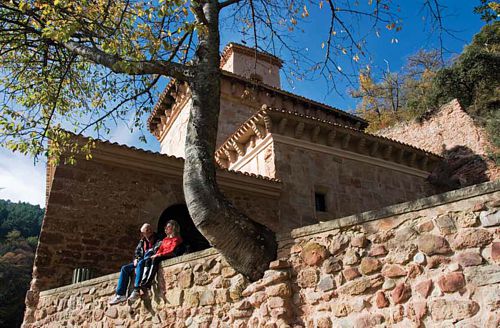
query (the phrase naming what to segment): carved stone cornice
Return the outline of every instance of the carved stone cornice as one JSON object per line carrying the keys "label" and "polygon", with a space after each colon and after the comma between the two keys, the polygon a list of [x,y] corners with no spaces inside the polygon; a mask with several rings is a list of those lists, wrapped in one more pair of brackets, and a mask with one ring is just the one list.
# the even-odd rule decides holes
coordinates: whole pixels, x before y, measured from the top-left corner
{"label": "carved stone cornice", "polygon": [[[256,140],[263,140],[270,130],[269,128],[273,126],[265,117],[267,113],[260,111],[240,126],[240,128],[228,139],[227,139],[215,153],[215,159],[219,166],[223,168],[229,168],[231,164],[236,162],[240,157],[244,157],[249,149],[255,147]],[[239,145],[238,150],[235,145]],[[266,119],[269,123],[266,125]]]}
{"label": "carved stone cornice", "polygon": [[[245,153],[237,158],[234,162],[231,163],[230,170],[235,171],[243,171],[243,167],[255,159],[255,156],[272,144],[273,140],[271,134],[267,134],[266,137],[257,141],[252,141],[256,139],[253,137],[250,147],[247,148]],[[274,178],[274,176],[268,176],[266,177]]]}
{"label": "carved stone cornice", "polygon": [[259,108],[263,105],[275,108],[283,108],[309,116],[317,117],[319,119],[326,119],[342,125],[347,125],[357,129],[365,129],[369,124],[361,118],[349,113],[316,101],[258,82],[254,81],[230,72],[223,71],[221,83],[221,98],[237,103],[240,102],[252,107]]}
{"label": "carved stone cornice", "polygon": [[226,45],[222,52],[220,63],[220,67],[222,68],[230,57],[234,52],[238,52],[246,55],[252,57],[257,57],[257,59],[271,64],[277,66],[281,68],[283,63],[280,58],[269,53],[256,50],[255,48],[251,48],[237,43],[231,42]]}
{"label": "carved stone cornice", "polygon": [[148,126],[153,135],[160,141],[162,140],[179,114],[191,98],[191,92],[186,83],[176,83],[174,81],[169,84],[160,98],[160,101],[156,104],[152,114],[148,119]]}
{"label": "carved stone cornice", "polygon": [[[296,143],[307,148],[315,149],[319,147],[324,150],[328,147],[334,149],[342,156],[381,166],[394,168],[400,170],[407,166],[408,172],[415,175],[424,176],[429,172],[441,161],[442,157],[432,153],[398,141],[360,131],[350,127],[339,125],[333,122],[319,119],[294,112],[262,106],[264,107],[239,127],[232,136],[227,139],[215,153],[216,160],[219,165],[226,168],[239,161],[241,157],[245,156],[248,149],[252,148],[249,143],[252,138],[263,140],[267,135],[271,134],[275,140],[287,140],[288,143],[293,144],[290,140],[298,140]],[[253,128],[255,126],[265,127],[265,131],[260,131],[258,135]],[[231,151],[235,156],[227,157],[227,151]],[[235,144],[239,145],[239,151],[235,149]]]}
{"label": "carved stone cornice", "polygon": [[[222,71],[221,86],[221,99],[228,100],[235,103],[240,103],[255,108],[256,111],[263,105],[275,108],[284,108],[307,116],[315,117],[321,120],[327,120],[342,125],[350,126],[354,128],[363,130],[367,127],[368,123],[364,120],[356,116],[325,104],[255,81],[246,78],[226,71]],[[167,130],[169,126],[175,119],[175,115],[170,118],[167,114],[169,109],[182,108],[182,105],[176,104],[186,97],[190,97],[190,92],[186,84],[179,84],[172,80],[162,94],[158,102],[155,106],[148,120],[148,127],[152,134],[159,138],[161,131]],[[167,124],[162,124],[161,116],[167,116]]]}

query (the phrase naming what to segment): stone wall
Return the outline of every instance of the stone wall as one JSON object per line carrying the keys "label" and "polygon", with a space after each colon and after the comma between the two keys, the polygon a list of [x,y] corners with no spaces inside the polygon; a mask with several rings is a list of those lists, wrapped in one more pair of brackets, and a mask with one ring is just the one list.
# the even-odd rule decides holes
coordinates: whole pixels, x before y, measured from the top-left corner
{"label": "stone wall", "polygon": [[273,140],[270,134],[263,139],[254,138],[245,145],[242,146],[245,152],[244,156],[238,158],[238,160],[234,163],[230,162],[227,169],[265,176],[271,178],[276,178],[276,170]]}
{"label": "stone wall", "polygon": [[185,151],[186,129],[189,117],[189,112],[192,105],[192,100],[188,100],[182,108],[179,108],[177,115],[170,124],[169,129],[166,133],[162,131],[162,138],[160,141],[160,151],[162,154],[166,154],[174,156],[181,158],[185,158]]}
{"label": "stone wall", "polygon": [[289,234],[280,236],[279,260],[273,261],[262,279],[251,284],[229,267],[223,258],[211,249],[165,261],[151,295],[135,303],[110,306],[106,303],[113,294],[118,275],[114,274],[77,284],[42,292],[36,302],[27,297],[28,313],[25,320],[26,327],[264,327],[372,327],[376,326],[413,327],[498,327],[500,318],[500,183],[496,181],[410,202],[294,230]]}
{"label": "stone wall", "polygon": [[56,170],[41,231],[33,274],[34,282],[40,290],[56,287],[70,283],[73,269],[79,267],[96,268],[98,276],[116,271],[117,264],[130,260],[130,254],[122,251],[133,248],[139,235],[139,228],[145,222],[150,222],[155,228],[158,219],[164,209],[171,205],[183,202],[181,179],[171,179],[160,184],[156,176],[100,163],[81,161],[75,166],[59,166]]}
{"label": "stone wall", "polygon": [[420,122],[412,122],[397,125],[377,132],[377,134],[383,136],[404,142],[424,149],[439,154],[445,153],[456,146],[465,146],[474,154],[481,155],[486,162],[488,169],[486,173],[492,181],[500,178],[500,168],[487,158],[487,154],[493,150],[493,146],[489,141],[486,132],[481,128],[475,124],[473,119],[462,109],[458,101],[456,99],[444,105],[429,117]]}
{"label": "stone wall", "polygon": [[261,108],[255,103],[251,103],[240,98],[234,97],[231,96],[231,88],[230,84],[224,81],[221,81],[221,106],[220,110],[218,131],[216,147],[218,147],[228,138],[234,133],[239,126]]}
{"label": "stone wall", "polygon": [[[277,178],[283,181],[283,186],[280,201],[281,206],[280,213],[283,223],[294,228],[357,213],[380,208],[385,206],[423,197],[434,193],[432,188],[426,181],[425,176],[419,176],[394,169],[389,166],[384,167],[375,165],[372,161],[368,162],[349,158],[333,154],[333,148],[313,149],[314,144],[308,143],[299,144],[299,141],[275,137],[274,149]],[[326,200],[326,214],[315,210],[315,192],[324,193]]]}
{"label": "stone wall", "polygon": [[222,67],[222,69],[247,78],[253,78],[255,74],[262,79],[261,82],[275,88],[281,88],[280,77],[280,67],[273,62],[255,58],[254,56],[234,51]]}
{"label": "stone wall", "polygon": [[381,326],[404,327],[498,327],[500,318],[500,182],[477,186],[385,208],[381,210],[348,217],[318,225],[294,230],[288,245],[282,249],[280,256],[286,256],[291,266],[291,285],[293,293],[290,308],[300,314],[300,322],[307,327],[366,327]]}
{"label": "stone wall", "polygon": [[[92,268],[98,276],[115,272],[120,264],[131,260],[131,253],[122,251],[134,248],[139,237],[139,228],[145,222],[151,223],[155,229],[162,213],[170,206],[185,203],[182,188],[182,161],[169,158],[165,158],[164,166],[168,161],[180,162],[177,174],[167,175],[155,171],[155,161],[149,161],[157,156],[141,152],[141,161],[137,165],[142,165],[145,169],[134,168],[130,159],[125,161],[131,167],[115,165],[97,161],[78,161],[76,166],[60,166],[56,168],[41,231],[34,267],[32,289],[43,290],[71,283],[73,269],[80,267]],[[251,192],[243,190],[245,176],[232,182],[234,186],[221,185],[224,193],[240,208],[261,223],[278,230],[279,226],[277,207],[273,206],[278,196],[268,196],[253,190]],[[235,183],[243,184],[239,188]]]}
{"label": "stone wall", "polygon": [[[244,102],[244,99],[229,96],[231,93],[229,83],[222,83],[222,91],[217,138],[216,143],[217,147],[221,145],[240,125],[257,111],[261,108],[255,103]],[[189,117],[189,111],[192,105],[192,101],[190,99],[183,108],[179,109],[178,115],[170,124],[169,130],[165,135],[161,141],[161,153],[184,158],[185,150],[185,140],[187,125]]]}

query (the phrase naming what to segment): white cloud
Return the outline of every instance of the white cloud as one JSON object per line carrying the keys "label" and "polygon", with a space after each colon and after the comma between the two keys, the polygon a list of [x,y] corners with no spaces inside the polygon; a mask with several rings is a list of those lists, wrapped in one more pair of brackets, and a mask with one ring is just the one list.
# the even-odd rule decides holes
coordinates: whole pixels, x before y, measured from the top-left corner
{"label": "white cloud", "polygon": [[112,131],[109,137],[110,141],[119,143],[120,144],[131,145],[137,142],[138,138],[138,134],[137,131],[131,132],[129,127],[123,122],[120,122],[116,128]]}
{"label": "white cloud", "polygon": [[[46,163],[42,160],[34,164],[32,158],[15,153],[0,147],[0,199],[7,199],[16,202],[20,201],[39,205],[45,208]],[[153,151],[159,151],[159,143],[147,130],[145,134],[148,144],[140,143],[139,138],[140,132],[134,131],[132,134],[129,129],[123,122],[113,130],[109,137],[110,141],[135,147]]]}
{"label": "white cloud", "polygon": [[32,158],[18,154],[0,147],[0,199],[7,199],[16,202],[21,201],[33,204],[38,204],[43,207],[45,206],[45,173],[46,167],[45,163],[41,161],[34,165]]}
{"label": "white cloud", "polygon": [[[110,133],[109,140],[112,142],[116,142],[120,144],[131,146],[142,149],[158,152],[160,147],[159,148],[159,143],[152,134],[148,131],[144,131],[144,135],[146,138],[147,143],[140,142],[139,138],[142,133],[138,129],[134,129],[132,133],[130,129],[124,122],[119,122],[118,126]],[[132,125],[134,116],[132,114],[129,120],[128,125]],[[147,120],[145,114],[143,120]]]}

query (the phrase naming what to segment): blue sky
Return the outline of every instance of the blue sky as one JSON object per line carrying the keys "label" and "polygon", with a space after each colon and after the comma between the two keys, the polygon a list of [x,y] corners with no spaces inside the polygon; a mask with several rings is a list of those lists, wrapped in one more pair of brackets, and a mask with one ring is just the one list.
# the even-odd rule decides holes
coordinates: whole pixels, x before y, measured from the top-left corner
{"label": "blue sky", "polygon": [[[437,47],[437,34],[432,34],[426,26],[420,6],[420,1],[405,0],[401,6],[399,15],[403,20],[403,29],[395,35],[388,31],[381,31],[380,37],[376,36],[375,31],[368,31],[368,48],[370,55],[362,59],[363,64],[369,64],[375,73],[389,66],[392,71],[397,71],[404,65],[407,57],[415,53],[420,49],[429,49]],[[0,148],[0,198],[15,201],[25,201],[30,203],[43,205],[45,201],[45,162],[39,162],[34,166],[33,160],[17,154],[13,154],[6,149]],[[479,16],[472,13],[473,7],[480,1],[470,0],[446,0],[441,2],[446,6],[444,21],[445,26],[453,33],[454,37],[444,35],[444,45],[450,51],[445,54],[448,59],[461,52],[465,44],[469,43],[473,36],[484,24],[480,21]],[[350,86],[342,81],[338,80],[338,93],[328,93],[325,81],[320,79],[312,81],[294,81],[293,86],[287,83],[282,79],[283,88],[306,97],[320,101],[344,110],[353,110],[357,102],[348,95]],[[295,34],[295,38],[303,49],[304,53],[315,58],[323,58],[321,44],[326,37],[324,32],[328,26],[325,9],[309,8],[309,21],[301,25],[305,32]],[[159,151],[159,145],[154,138],[147,133],[148,145],[141,144],[138,140],[138,133],[132,134],[124,124],[115,128],[110,136],[110,140],[155,151]],[[241,42],[241,36],[237,35],[231,31],[225,30],[222,35],[221,42],[222,46],[231,41]],[[367,28],[361,23],[360,28]]]}
{"label": "blue sky", "polygon": [[[421,49],[434,49],[439,46],[438,37],[427,24],[428,20],[421,6],[422,1],[411,0],[393,1],[401,4],[399,15],[402,20],[402,30],[396,33],[383,28],[379,31],[380,38],[364,21],[359,25],[360,29],[368,34],[367,43],[368,56],[361,58],[362,66],[369,64],[375,74],[381,70],[385,70],[388,64],[392,71],[398,71],[405,63],[407,58]],[[479,0],[445,0],[440,2],[444,7],[443,16],[443,24],[454,36],[443,35],[444,46],[447,50],[444,57],[448,60],[461,52],[465,44],[469,43],[473,36],[484,25],[479,16],[473,13],[473,8],[478,4]],[[351,98],[348,92],[350,87],[345,83],[339,82],[338,93],[329,93],[324,80],[319,79],[314,81],[295,81],[293,86],[283,82],[283,88],[293,92],[328,104],[343,110],[353,110],[356,106],[356,100]],[[313,7],[308,9],[310,14],[308,21],[301,25],[304,30],[303,34],[296,32],[294,36],[298,43],[303,44],[302,48],[314,58],[323,58],[325,50],[321,48],[321,44],[325,41],[328,30],[328,12],[325,7],[321,10],[317,7]],[[232,41],[239,41],[242,37],[229,32],[222,35],[222,44]],[[346,57],[342,65],[346,72],[349,68],[348,61],[351,57]],[[250,41],[247,45],[254,45]]]}

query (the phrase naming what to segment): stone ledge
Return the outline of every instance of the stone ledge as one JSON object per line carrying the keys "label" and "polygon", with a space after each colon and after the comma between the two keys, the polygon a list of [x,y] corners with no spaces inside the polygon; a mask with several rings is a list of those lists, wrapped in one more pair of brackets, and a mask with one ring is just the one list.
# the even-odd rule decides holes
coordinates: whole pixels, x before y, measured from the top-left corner
{"label": "stone ledge", "polygon": [[388,206],[381,209],[369,211],[341,218],[335,218],[329,221],[292,230],[289,234],[282,234],[277,237],[278,241],[283,241],[290,238],[297,238],[341,228],[347,227],[406,213],[417,211],[450,203],[482,195],[500,191],[500,180],[497,180],[476,185],[440,194],[403,203]]}
{"label": "stone ledge", "polygon": [[[77,283],[68,285],[40,292],[40,297],[44,297],[57,294],[71,290],[74,290],[79,288],[90,287],[109,281],[113,281],[116,283],[119,277],[119,272],[118,272]],[[170,259],[166,260],[161,263],[162,268],[171,266],[196,260],[207,257],[213,256],[219,254],[218,251],[213,248],[210,248],[205,250],[188,254]]]}
{"label": "stone ledge", "polygon": [[247,144],[255,144],[255,139],[261,140],[271,133],[275,141],[286,141],[292,145],[299,143],[304,144],[306,148],[323,148],[329,152],[339,152],[341,156],[377,164],[381,166],[399,168],[425,178],[442,159],[439,155],[430,152],[392,139],[370,134],[329,120],[325,120],[293,111],[270,107],[263,105],[261,110],[257,112],[239,126],[235,132],[225,140],[215,153],[216,162],[223,168],[229,168],[246,156],[247,150],[252,148]]}

